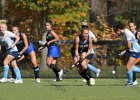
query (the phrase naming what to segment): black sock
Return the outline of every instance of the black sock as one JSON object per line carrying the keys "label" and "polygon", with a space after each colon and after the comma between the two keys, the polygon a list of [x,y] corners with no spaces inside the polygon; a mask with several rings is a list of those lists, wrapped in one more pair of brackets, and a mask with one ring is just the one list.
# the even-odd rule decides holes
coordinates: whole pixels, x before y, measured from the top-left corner
{"label": "black sock", "polygon": [[50,67],[54,72],[57,78],[59,77],[58,72],[60,72],[60,69],[54,64],[50,64]]}
{"label": "black sock", "polygon": [[93,78],[93,77],[89,68],[85,69],[85,71],[89,77],[89,78]]}
{"label": "black sock", "polygon": [[39,78],[39,67],[37,66],[38,67],[33,67],[33,68],[35,79]]}
{"label": "black sock", "polygon": [[89,77],[85,71],[81,71],[83,72],[79,73],[82,77],[88,81],[89,81]]}
{"label": "black sock", "polygon": [[136,81],[136,72],[133,72],[133,82]]}
{"label": "black sock", "polygon": [[11,72],[12,76],[12,78],[16,79],[16,74],[15,76],[14,68],[12,67],[10,67]]}

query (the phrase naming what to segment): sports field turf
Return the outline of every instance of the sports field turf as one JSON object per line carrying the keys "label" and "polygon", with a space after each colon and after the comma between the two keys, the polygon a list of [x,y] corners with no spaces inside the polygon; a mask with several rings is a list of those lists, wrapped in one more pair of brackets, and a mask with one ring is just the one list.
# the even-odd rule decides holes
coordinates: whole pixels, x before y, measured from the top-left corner
{"label": "sports field turf", "polygon": [[[140,97],[140,84],[137,85],[132,87],[124,86],[126,79],[96,79],[96,85],[94,86],[86,86],[85,83],[82,82],[82,79],[65,79],[61,82],[54,82],[53,79],[41,79],[41,83],[40,84],[36,84],[33,79],[24,79],[24,83],[23,84],[5,83],[0,83],[0,100],[138,100]],[[137,81],[140,83],[140,80]]]}

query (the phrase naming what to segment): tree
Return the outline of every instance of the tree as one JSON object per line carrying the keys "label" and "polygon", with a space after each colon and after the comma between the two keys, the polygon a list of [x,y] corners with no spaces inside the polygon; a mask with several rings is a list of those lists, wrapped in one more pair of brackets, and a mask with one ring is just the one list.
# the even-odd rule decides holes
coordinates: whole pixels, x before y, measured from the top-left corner
{"label": "tree", "polygon": [[[86,1],[84,0],[49,0],[14,0],[16,7],[22,9],[27,12],[26,13],[30,12],[30,15],[33,20],[32,22],[35,23],[32,25],[38,25],[38,28],[32,28],[34,29],[43,30],[43,33],[45,34],[43,26],[45,25],[45,20],[49,19],[52,20],[52,21],[55,26],[56,32],[59,34],[64,34],[69,38],[71,38],[73,35],[73,31],[78,31],[79,27],[80,24],[82,20],[88,19],[88,17],[87,12],[89,8]],[[46,58],[45,54],[42,54],[43,55],[41,60],[42,64],[40,65],[47,65],[45,64],[46,62],[42,59],[46,59]],[[45,40],[44,36],[46,35],[43,35],[42,39]],[[44,53],[44,51],[42,52]]]}

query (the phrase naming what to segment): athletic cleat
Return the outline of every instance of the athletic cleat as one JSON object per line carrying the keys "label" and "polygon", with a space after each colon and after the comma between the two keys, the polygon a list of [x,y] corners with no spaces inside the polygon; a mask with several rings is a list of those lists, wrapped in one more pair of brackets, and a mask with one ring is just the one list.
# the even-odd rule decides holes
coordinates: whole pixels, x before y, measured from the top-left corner
{"label": "athletic cleat", "polygon": [[93,85],[95,85],[95,79],[94,78],[90,78],[90,83],[91,87]]}
{"label": "athletic cleat", "polygon": [[7,82],[14,82],[15,79],[14,78],[11,78],[7,79]]}
{"label": "athletic cleat", "polygon": [[95,79],[94,78],[90,78],[90,80],[87,80],[87,84],[88,86],[92,86],[95,85]]}
{"label": "athletic cleat", "polygon": [[87,80],[85,79],[83,79],[82,82],[87,82]]}
{"label": "athletic cleat", "polygon": [[3,83],[7,82],[7,79],[6,78],[2,78],[1,80],[0,78],[0,82]]}
{"label": "athletic cleat", "polygon": [[37,83],[41,83],[40,78],[36,78],[35,81]]}
{"label": "athletic cleat", "polygon": [[133,83],[130,83],[128,82],[124,85],[127,86],[133,86]]}
{"label": "athletic cleat", "polygon": [[57,81],[62,81],[62,78],[57,78],[54,80],[52,80],[56,82]]}
{"label": "athletic cleat", "polygon": [[133,83],[133,85],[137,85],[138,83],[136,79]]}
{"label": "athletic cleat", "polygon": [[59,73],[58,71],[59,79],[60,80],[62,81],[63,72],[62,68]]}
{"label": "athletic cleat", "polygon": [[97,69],[96,77],[99,77],[100,73],[101,70],[99,69]]}
{"label": "athletic cleat", "polygon": [[15,82],[13,83],[18,84],[23,83],[23,80],[22,79],[18,80],[17,79],[13,81]]}

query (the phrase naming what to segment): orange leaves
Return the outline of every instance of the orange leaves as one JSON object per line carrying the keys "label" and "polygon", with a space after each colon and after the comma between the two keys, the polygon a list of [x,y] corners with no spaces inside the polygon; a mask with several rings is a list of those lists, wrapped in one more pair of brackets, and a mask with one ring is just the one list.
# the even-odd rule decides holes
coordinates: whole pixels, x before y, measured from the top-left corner
{"label": "orange leaves", "polygon": [[81,14],[79,14],[83,17],[86,17],[87,16],[86,12],[81,12]]}

